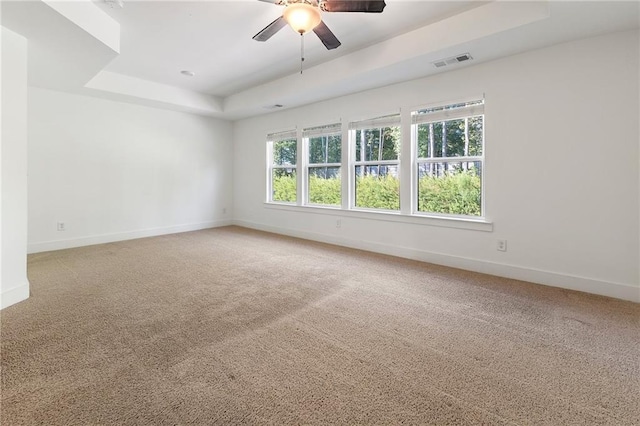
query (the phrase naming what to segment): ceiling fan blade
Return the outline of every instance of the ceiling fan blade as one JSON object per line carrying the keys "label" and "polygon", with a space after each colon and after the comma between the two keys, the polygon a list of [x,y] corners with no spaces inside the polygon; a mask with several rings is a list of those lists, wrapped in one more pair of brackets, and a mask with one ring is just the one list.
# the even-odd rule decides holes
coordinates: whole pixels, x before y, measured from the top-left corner
{"label": "ceiling fan blade", "polygon": [[259,1],[271,3],[279,5],[285,4],[283,2],[283,0],[259,0]]}
{"label": "ceiling fan blade", "polygon": [[253,39],[257,41],[266,41],[270,38],[287,24],[283,17],[281,16],[268,25],[254,36]]}
{"label": "ceiling fan blade", "polygon": [[326,0],[321,2],[321,10],[328,12],[353,12],[376,13],[381,13],[384,9],[386,5],[385,0]]}
{"label": "ceiling fan blade", "polygon": [[319,38],[328,50],[335,49],[341,45],[341,43],[333,33],[322,20],[320,24],[313,29],[314,32]]}

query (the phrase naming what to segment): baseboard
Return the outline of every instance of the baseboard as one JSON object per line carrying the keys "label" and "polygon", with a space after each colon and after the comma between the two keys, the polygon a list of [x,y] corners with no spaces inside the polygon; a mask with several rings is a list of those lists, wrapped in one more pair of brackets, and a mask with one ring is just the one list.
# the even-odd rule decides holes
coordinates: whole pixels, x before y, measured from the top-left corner
{"label": "baseboard", "polygon": [[29,280],[24,280],[26,281],[16,286],[4,291],[0,295],[0,310],[10,306],[27,299],[29,296]]}
{"label": "baseboard", "polygon": [[640,303],[640,288],[632,285],[610,282],[583,277],[494,262],[451,255],[362,240],[357,240],[335,235],[330,235],[267,225],[241,220],[234,220],[233,223],[238,226],[300,238],[352,248],[416,260],[456,268],[556,287],[600,295]]}
{"label": "baseboard", "polygon": [[27,250],[29,254],[55,250],[86,246],[155,236],[186,232],[231,225],[232,220],[218,220],[213,221],[164,227],[154,228],[116,233],[98,235],[62,240],[58,240],[34,243],[29,244]]}

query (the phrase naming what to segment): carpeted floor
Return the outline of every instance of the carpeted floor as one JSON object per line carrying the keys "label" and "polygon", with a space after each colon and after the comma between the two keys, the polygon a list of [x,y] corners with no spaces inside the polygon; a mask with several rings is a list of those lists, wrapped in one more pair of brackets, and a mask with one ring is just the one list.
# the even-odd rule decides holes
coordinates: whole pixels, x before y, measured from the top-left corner
{"label": "carpeted floor", "polygon": [[632,303],[289,238],[235,227],[230,227],[29,255],[32,298],[1,311],[2,406],[0,420],[3,426],[20,425],[399,424],[456,424],[639,425],[640,417],[640,305]]}

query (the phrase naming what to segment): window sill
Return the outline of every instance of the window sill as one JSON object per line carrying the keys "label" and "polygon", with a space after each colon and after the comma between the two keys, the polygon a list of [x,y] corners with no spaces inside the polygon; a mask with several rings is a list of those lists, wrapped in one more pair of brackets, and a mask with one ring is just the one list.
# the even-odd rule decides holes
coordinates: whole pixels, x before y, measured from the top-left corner
{"label": "window sill", "polygon": [[482,218],[446,217],[417,214],[411,215],[406,215],[399,212],[387,211],[376,211],[360,209],[343,209],[339,207],[323,206],[313,206],[309,205],[301,206],[291,204],[264,202],[265,208],[287,211],[337,216],[345,218],[355,218],[421,225],[489,232],[493,232],[493,223]]}

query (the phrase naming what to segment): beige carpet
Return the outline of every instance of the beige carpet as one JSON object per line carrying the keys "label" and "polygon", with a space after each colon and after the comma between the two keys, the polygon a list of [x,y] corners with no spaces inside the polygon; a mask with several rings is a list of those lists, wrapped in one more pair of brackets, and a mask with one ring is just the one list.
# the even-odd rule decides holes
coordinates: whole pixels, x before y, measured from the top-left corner
{"label": "beige carpet", "polygon": [[640,305],[248,230],[236,226],[45,253],[28,256],[32,298],[1,311],[2,402],[0,419],[3,426],[16,425],[401,424],[467,424],[640,425]]}

